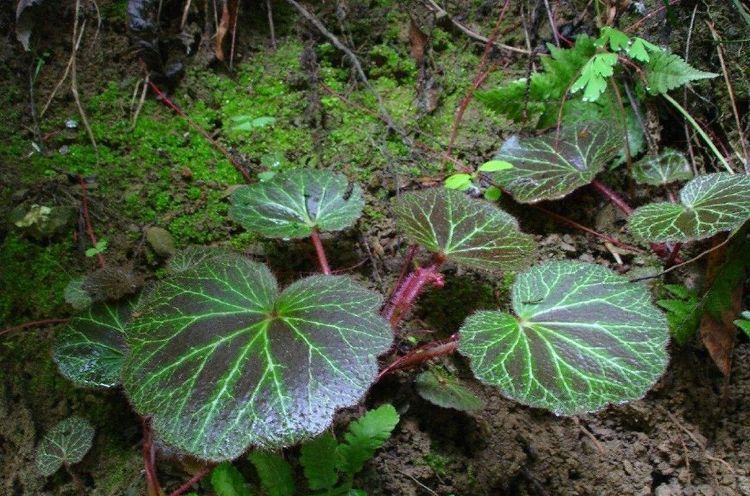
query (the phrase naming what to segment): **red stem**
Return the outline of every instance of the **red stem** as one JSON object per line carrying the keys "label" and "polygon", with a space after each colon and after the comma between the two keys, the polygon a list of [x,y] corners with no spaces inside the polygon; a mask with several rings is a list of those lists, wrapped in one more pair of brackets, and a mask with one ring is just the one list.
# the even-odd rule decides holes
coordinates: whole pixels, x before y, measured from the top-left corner
{"label": "red stem", "polygon": [[163,492],[159,483],[156,471],[155,462],[155,448],[153,444],[153,432],[150,423],[150,417],[142,417],[143,433],[143,455],[146,478],[147,492],[147,496],[163,496]]}
{"label": "red stem", "polygon": [[399,288],[404,279],[409,271],[413,261],[413,259],[418,249],[418,244],[412,244],[409,248],[403,262],[402,268],[398,278],[394,286],[389,295],[389,297],[392,296],[396,289]]}
{"label": "red stem", "polygon": [[[621,197],[615,192],[595,178],[591,183],[594,187],[618,208],[629,217],[634,209]],[[666,243],[649,243],[652,250],[658,256],[663,259],[670,259],[673,255],[673,251]],[[674,259],[672,263],[679,263],[679,258],[677,257],[677,253],[674,253]],[[679,250],[679,246],[674,248]]]}
{"label": "red stem", "polygon": [[170,496],[180,496],[192,488],[192,486],[201,480],[212,471],[212,467],[206,467],[202,469],[190,479],[170,494]]}
{"label": "red stem", "polygon": [[63,323],[68,321],[68,318],[61,318],[57,319],[51,319],[41,320],[29,322],[15,326],[0,330],[0,335],[8,334],[11,333],[28,328],[34,327],[38,327],[55,324]]}
{"label": "red stem", "polygon": [[232,155],[227,148],[217,141],[206,131],[196,123],[182,110],[164,93],[149,79],[148,84],[153,91],[157,94],[163,103],[184,119],[189,125],[192,128],[200,134],[225,156],[239,173],[240,173],[246,182],[251,183],[253,180],[247,171]]}
{"label": "red stem", "polygon": [[458,347],[458,342],[460,337],[458,333],[455,333],[446,339],[433,341],[414,349],[405,355],[397,359],[381,371],[378,376],[378,380],[394,371],[414,366],[422,363],[430,359],[450,354],[456,351]]}
{"label": "red stem", "polygon": [[331,275],[331,270],[329,265],[327,259],[318,230],[314,228],[311,235],[312,242],[315,248],[321,270],[325,275]]}
{"label": "red stem", "polygon": [[[82,194],[82,212],[84,219],[85,227],[90,241],[93,247],[96,247],[97,243],[97,239],[95,235],[89,213],[87,189],[86,183],[82,175],[78,174],[78,178]],[[97,261],[100,268],[104,268],[105,262],[102,253],[96,253]]]}
{"label": "red stem", "polygon": [[395,330],[403,316],[413,305],[416,300],[427,286],[430,285],[440,288],[444,285],[444,280],[439,268],[443,261],[440,257],[436,257],[435,261],[427,267],[418,267],[408,275],[398,287],[389,301],[385,306],[382,312],[383,316],[388,319],[391,325]]}

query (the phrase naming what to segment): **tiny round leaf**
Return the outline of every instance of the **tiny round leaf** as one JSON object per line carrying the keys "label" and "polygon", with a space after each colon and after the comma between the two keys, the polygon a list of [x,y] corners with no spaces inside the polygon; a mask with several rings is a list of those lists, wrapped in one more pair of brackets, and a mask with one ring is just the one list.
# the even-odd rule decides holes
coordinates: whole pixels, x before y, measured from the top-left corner
{"label": "tiny round leaf", "polygon": [[72,416],[65,419],[57,424],[44,436],[37,449],[36,456],[36,465],[41,474],[49,477],[65,464],[74,464],[81,461],[91,447],[94,434],[94,429],[87,420],[76,416]]}
{"label": "tiny round leaf", "polygon": [[524,404],[550,410],[559,415],[574,415],[599,410],[608,405],[641,398],[664,372],[667,364],[668,327],[665,317],[650,301],[650,294],[638,285],[604,267],[581,262],[567,261],[541,264],[518,276],[512,288],[512,305],[515,315],[497,311],[480,311],[469,317],[461,329],[460,351],[471,359],[471,367],[477,377],[484,382],[499,387],[505,395]]}

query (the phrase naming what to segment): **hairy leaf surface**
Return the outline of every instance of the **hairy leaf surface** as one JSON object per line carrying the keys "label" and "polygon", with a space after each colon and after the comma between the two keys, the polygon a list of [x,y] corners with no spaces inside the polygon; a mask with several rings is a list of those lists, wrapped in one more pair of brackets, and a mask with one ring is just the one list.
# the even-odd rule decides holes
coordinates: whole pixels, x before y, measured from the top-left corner
{"label": "hairy leaf surface", "polygon": [[680,193],[680,203],[665,202],[649,204],[636,209],[628,220],[631,232],[640,239],[651,242],[686,242],[710,237],[719,232],[734,230],[750,218],[750,176],[737,174],[715,173],[694,178],[683,187]]}
{"label": "hairy leaf surface", "polygon": [[123,370],[123,385],[138,413],[153,415],[153,427],[165,442],[201,458],[218,461],[234,458],[251,446],[273,449],[294,444],[322,432],[330,423],[335,409],[357,403],[377,375],[376,356],[388,349],[392,339],[389,326],[377,313],[381,303],[380,296],[355,284],[349,277],[318,275],[299,280],[280,293],[275,280],[267,267],[235,254],[225,254],[200,263],[161,282],[144,296],[136,318],[127,326],[126,335],[131,350]]}
{"label": "hairy leaf surface", "polygon": [[100,303],[88,308],[84,313],[71,319],[57,336],[53,348],[53,358],[61,374],[77,385],[87,387],[114,387],[120,383],[120,375],[126,349],[124,330],[130,316],[134,302],[115,303]]}
{"label": "hairy leaf surface", "polygon": [[513,168],[493,173],[492,176],[497,183],[510,192],[517,201],[524,203],[533,203],[543,200],[552,200],[562,198],[576,189],[591,182],[597,174],[610,162],[615,159],[622,145],[621,132],[613,132],[611,126],[591,123],[563,127],[558,134],[555,130],[538,137],[521,137],[516,134],[505,142],[495,157],[496,160],[503,160],[513,164]]}
{"label": "hairy leaf surface", "polygon": [[310,236],[314,228],[323,231],[338,231],[350,227],[360,217],[364,203],[362,191],[358,185],[351,186],[344,175],[330,171],[303,169],[296,169],[277,174],[269,181],[239,187],[231,196],[230,217],[241,224],[248,230],[273,238],[302,238]]}
{"label": "hairy leaf surface", "polygon": [[679,181],[687,181],[693,177],[693,173],[689,163],[683,153],[672,149],[666,149],[657,155],[648,155],[633,164],[633,178],[640,184],[646,184],[660,186]]}
{"label": "hairy leaf surface", "polygon": [[399,229],[412,241],[420,244],[430,251],[441,254],[451,261],[481,270],[513,270],[526,264],[535,251],[535,243],[531,237],[519,231],[517,222],[512,216],[483,200],[473,199],[458,191],[441,188],[432,188],[427,190],[405,193],[396,202],[394,211]]}
{"label": "hairy leaf surface", "polygon": [[44,436],[37,449],[36,456],[36,465],[41,474],[49,477],[65,464],[74,464],[81,461],[91,447],[94,434],[94,429],[87,420],[76,416],[71,416],[58,423]]}
{"label": "hairy leaf surface", "polygon": [[603,267],[581,262],[546,262],[518,276],[512,288],[512,305],[515,315],[497,311],[480,311],[469,317],[461,329],[460,351],[471,359],[471,368],[480,380],[499,387],[505,395],[524,404],[547,409],[562,415],[574,415],[598,410],[608,405],[641,398],[663,373],[667,364],[668,329],[664,316],[650,301],[650,295],[643,287]]}

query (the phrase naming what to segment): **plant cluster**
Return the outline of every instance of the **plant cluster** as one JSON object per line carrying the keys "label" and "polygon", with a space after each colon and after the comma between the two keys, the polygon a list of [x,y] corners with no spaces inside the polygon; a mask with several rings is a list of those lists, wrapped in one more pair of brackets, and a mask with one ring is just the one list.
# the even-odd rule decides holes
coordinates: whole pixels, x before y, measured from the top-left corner
{"label": "plant cluster", "polygon": [[[247,452],[268,495],[294,494],[291,467],[275,451],[301,443],[301,462],[309,489],[315,494],[363,494],[353,490],[353,477],[388,437],[399,419],[393,407],[384,405],[351,424],[341,443],[328,431],[336,410],[358,404],[372,384],[387,373],[456,351],[466,358],[476,378],[520,403],[564,415],[575,415],[642,398],[664,372],[668,363],[669,327],[699,306],[686,291],[670,288],[681,304],[659,302],[671,312],[668,320],[652,301],[646,286],[596,264],[573,261],[547,261],[535,265],[536,240],[520,230],[517,220],[493,203],[503,189],[521,204],[557,199],[592,183],[627,211],[629,232],[674,263],[680,244],[739,229],[750,217],[750,177],[724,172],[696,176],[679,152],[652,150],[631,168],[635,181],[670,191],[671,182],[688,181],[674,200],[632,209],[595,178],[623,156],[636,157],[639,143],[635,102],[625,109],[623,128],[611,125],[620,85],[607,79],[640,63],[636,95],[661,94],[688,81],[713,76],[688,67],[682,60],[641,39],[607,28],[596,41],[582,35],[571,49],[556,49],[543,61],[545,72],[483,94],[484,102],[515,121],[536,118],[538,128],[558,123],[557,130],[536,135],[514,135],[477,173],[454,176],[442,187],[403,193],[392,204],[397,227],[411,243],[404,272],[387,301],[348,275],[333,275],[320,234],[348,230],[361,216],[365,201],[362,189],[338,172],[307,169],[283,170],[257,183],[238,187],[231,196],[230,217],[253,234],[286,240],[311,238],[322,272],[281,287],[268,266],[226,249],[195,247],[180,251],[169,260],[165,277],[130,299],[114,302],[85,300],[86,282],[77,281],[69,292],[84,310],[57,335],[53,356],[62,374],[79,386],[107,388],[119,386],[162,443],[209,463],[219,463],[210,479],[219,494],[248,494],[237,469],[224,463]],[[427,343],[402,357],[393,353],[393,334],[425,289],[445,285],[441,269],[449,263],[491,274],[518,272],[511,289],[510,309],[474,312],[450,338]],[[467,410],[481,405],[442,371],[434,370],[418,379],[418,387],[438,405]],[[481,177],[494,187],[481,200],[460,190],[481,187]],[[429,261],[415,265],[412,258],[419,247],[430,253]],[[626,151],[617,129],[627,129]],[[562,102],[559,111],[552,112],[550,102]],[[150,495],[162,491],[150,480]],[[566,98],[583,91],[581,100]],[[390,363],[381,369],[378,357]]]}

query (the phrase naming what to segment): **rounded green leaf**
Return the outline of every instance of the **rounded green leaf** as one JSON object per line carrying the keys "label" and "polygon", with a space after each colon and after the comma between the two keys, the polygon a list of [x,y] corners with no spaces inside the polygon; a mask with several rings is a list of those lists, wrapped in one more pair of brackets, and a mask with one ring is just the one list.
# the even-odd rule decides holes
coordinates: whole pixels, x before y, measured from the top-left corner
{"label": "rounded green leaf", "polygon": [[454,174],[446,178],[444,183],[445,187],[449,189],[453,189],[461,191],[468,189],[472,184],[472,175],[464,173],[460,173],[458,174]]}
{"label": "rounded green leaf", "polygon": [[477,377],[484,382],[499,387],[505,395],[524,404],[550,410],[559,415],[574,415],[598,410],[608,405],[641,398],[664,372],[668,361],[668,331],[666,319],[650,301],[650,295],[643,287],[603,267],[581,262],[546,262],[518,276],[512,288],[512,305],[515,315],[494,311],[481,311],[470,316],[461,329],[460,351],[471,359],[471,367]]}
{"label": "rounded green leaf", "polygon": [[132,303],[109,304],[101,303],[94,305],[81,314],[71,319],[57,335],[53,348],[53,358],[63,376],[79,386],[88,387],[114,387],[120,383],[120,374],[126,350],[125,340],[123,335],[125,326],[130,317]]}
{"label": "rounded green leaf", "polygon": [[654,242],[686,242],[710,237],[720,232],[734,230],[750,218],[750,176],[738,174],[716,173],[697,177],[688,182],[680,192],[680,203],[663,202],[645,205],[635,210],[628,220],[629,227],[633,235],[645,241]]}
{"label": "rounded green leaf", "polygon": [[590,183],[599,172],[610,162],[616,158],[622,145],[621,130],[604,124],[582,123],[576,125],[563,127],[558,134],[555,130],[540,136],[532,137],[521,137],[515,134],[505,142],[494,159],[513,163],[513,168],[492,173],[495,182],[513,195],[514,199],[522,203],[533,203],[543,200],[552,200],[562,198],[578,188]]}
{"label": "rounded green leaf", "polygon": [[76,310],[83,310],[89,307],[94,302],[91,296],[83,287],[85,281],[85,277],[77,277],[70,281],[64,290],[64,300]]}
{"label": "rounded green leaf", "polygon": [[681,152],[671,149],[666,149],[656,156],[648,155],[633,164],[633,178],[640,184],[646,184],[659,186],[668,184],[672,182],[689,180],[693,177],[693,173],[689,163],[686,158]]}
{"label": "rounded green leaf", "polygon": [[346,177],[339,173],[320,170],[298,169],[279,173],[270,180],[237,188],[231,196],[232,206],[229,211],[229,216],[250,231],[256,232],[264,236],[276,238],[302,238],[310,236],[314,228],[323,231],[339,231],[351,226],[361,215],[364,202],[362,191],[358,185],[350,186]]}
{"label": "rounded green leaf", "polygon": [[510,215],[493,205],[482,200],[470,198],[461,192],[440,188],[432,188],[427,190],[405,193],[397,200],[394,210],[398,227],[412,241],[456,263],[483,270],[513,270],[523,266],[534,256],[535,244],[530,236],[519,231],[517,221]]}
{"label": "rounded green leaf", "polygon": [[486,162],[478,167],[478,172],[496,172],[502,170],[506,170],[511,168],[514,166],[510,163],[505,161],[499,160],[491,160]]}
{"label": "rounded green leaf", "polygon": [[251,446],[273,449],[294,444],[321,432],[331,424],[334,410],[357,403],[377,375],[376,356],[389,348],[392,338],[388,324],[378,314],[382,298],[343,276],[314,276],[298,281],[279,294],[276,281],[266,266],[234,254],[212,257],[157,284],[140,302],[137,315],[125,330],[130,351],[123,370],[123,386],[138,413],[152,416],[153,427],[165,442],[203,459],[218,461],[235,458]]}
{"label": "rounded green leaf", "polygon": [[37,449],[36,456],[36,465],[41,474],[49,477],[65,464],[74,464],[81,461],[91,447],[94,434],[94,429],[87,420],[76,416],[71,416],[58,423],[44,436]]}
{"label": "rounded green leaf", "polygon": [[483,402],[461,382],[461,380],[446,371],[436,367],[434,367],[423,372],[418,376],[415,383],[418,394],[424,399],[435,405],[445,408],[451,408],[462,411],[469,411],[481,409],[483,406]]}

